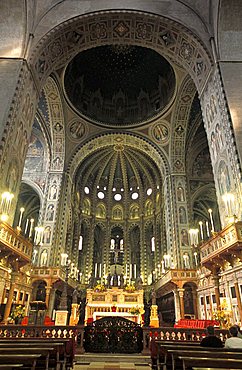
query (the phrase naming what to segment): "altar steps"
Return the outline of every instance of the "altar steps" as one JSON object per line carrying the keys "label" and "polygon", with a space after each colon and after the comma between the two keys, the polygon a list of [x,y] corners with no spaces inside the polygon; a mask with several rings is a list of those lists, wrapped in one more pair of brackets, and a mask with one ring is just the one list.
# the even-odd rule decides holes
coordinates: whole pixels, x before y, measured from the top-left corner
{"label": "altar steps", "polygon": [[101,354],[95,353],[86,353],[84,354],[77,354],[75,357],[76,362],[74,370],[92,370],[96,369],[121,370],[147,370],[152,368],[149,366],[150,362],[150,356],[138,354],[120,354],[112,353],[114,354],[100,353]]}

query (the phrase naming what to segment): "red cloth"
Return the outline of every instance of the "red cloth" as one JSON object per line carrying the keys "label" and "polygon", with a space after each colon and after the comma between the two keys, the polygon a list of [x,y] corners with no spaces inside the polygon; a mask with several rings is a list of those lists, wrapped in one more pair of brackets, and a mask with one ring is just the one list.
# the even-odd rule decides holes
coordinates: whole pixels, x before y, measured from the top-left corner
{"label": "red cloth", "polygon": [[180,319],[177,324],[174,325],[175,328],[199,328],[203,329],[208,327],[209,326],[219,326],[219,323],[215,320],[208,320],[190,319]]}

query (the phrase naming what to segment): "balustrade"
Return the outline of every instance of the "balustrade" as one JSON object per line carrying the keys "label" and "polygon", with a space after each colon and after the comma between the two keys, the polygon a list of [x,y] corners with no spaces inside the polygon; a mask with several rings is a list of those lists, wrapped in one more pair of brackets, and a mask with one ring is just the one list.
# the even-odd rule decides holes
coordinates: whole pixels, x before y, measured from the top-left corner
{"label": "balustrade", "polygon": [[18,231],[14,229],[9,225],[4,223],[0,223],[0,241],[1,245],[2,245],[13,252],[22,257],[27,261],[25,262],[30,262],[32,254],[32,243],[24,237],[20,235]]}
{"label": "balustrade", "polygon": [[[0,325],[0,338],[47,338],[68,338],[73,339],[76,347],[77,353],[84,353],[84,332],[85,326],[81,325],[75,326],[38,326],[30,325],[26,326],[20,325]],[[206,329],[179,328],[167,327],[160,327],[156,328],[146,327],[142,327],[143,333],[143,353],[149,353],[149,344],[151,339],[170,341],[193,341],[200,342],[203,337],[206,336]],[[223,342],[228,337],[228,330],[216,328],[215,333]]]}

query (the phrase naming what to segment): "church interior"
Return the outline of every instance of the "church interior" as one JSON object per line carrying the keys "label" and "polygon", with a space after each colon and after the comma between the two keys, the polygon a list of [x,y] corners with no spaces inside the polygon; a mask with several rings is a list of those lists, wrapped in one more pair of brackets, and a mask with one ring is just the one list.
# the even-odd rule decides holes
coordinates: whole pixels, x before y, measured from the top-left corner
{"label": "church interior", "polygon": [[241,90],[242,70],[242,5],[240,0],[159,0],[155,1],[123,0],[9,0],[0,4],[0,115],[1,119],[0,130],[0,302],[1,328],[21,324],[30,325],[85,326],[110,317],[127,319],[140,326],[155,328],[189,327],[190,322],[201,325],[213,321],[226,330],[230,324],[241,325],[242,317],[242,168]]}

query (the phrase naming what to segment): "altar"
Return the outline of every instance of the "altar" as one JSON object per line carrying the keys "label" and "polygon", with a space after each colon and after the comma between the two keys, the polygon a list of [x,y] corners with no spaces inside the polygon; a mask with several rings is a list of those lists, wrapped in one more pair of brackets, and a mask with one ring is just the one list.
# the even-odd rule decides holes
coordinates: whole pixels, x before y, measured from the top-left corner
{"label": "altar", "polygon": [[87,300],[85,320],[86,324],[88,322],[97,320],[104,317],[111,316],[118,316],[134,321],[135,323],[142,324],[142,315],[144,311],[143,298],[143,289],[135,290],[131,292],[121,288],[117,287],[113,287],[102,291],[98,291],[94,289],[87,289]]}
{"label": "altar", "polygon": [[130,312],[122,313],[124,312],[94,312],[93,316],[93,320],[95,321],[102,318],[107,317],[122,317],[130,320],[136,323],[141,324],[140,319],[140,315],[131,314]]}

